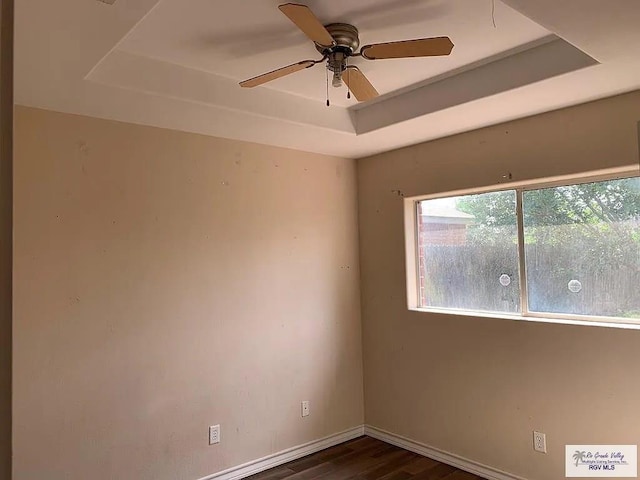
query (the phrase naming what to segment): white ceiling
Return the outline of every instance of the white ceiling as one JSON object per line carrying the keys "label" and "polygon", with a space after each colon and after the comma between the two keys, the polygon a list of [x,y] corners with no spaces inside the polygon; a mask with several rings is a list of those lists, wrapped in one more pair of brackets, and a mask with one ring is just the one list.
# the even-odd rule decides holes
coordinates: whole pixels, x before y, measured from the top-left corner
{"label": "white ceiling", "polygon": [[219,1],[215,0],[119,0],[112,6],[93,0],[20,0],[16,2],[15,99],[20,104],[349,157],[359,157],[561,107],[640,88],[640,3],[636,0],[514,0],[496,1],[492,19],[492,0],[341,0],[305,1],[323,22],[347,21],[359,27],[361,44],[433,36],[448,35],[456,45],[450,57],[371,61],[354,59],[382,95],[378,100],[359,104],[346,98],[346,90],[330,88],[332,107],[324,106],[326,91],[324,66],[319,65],[254,89],[240,89],[238,81],[300,60],[320,57],[313,45],[277,8],[278,0]]}

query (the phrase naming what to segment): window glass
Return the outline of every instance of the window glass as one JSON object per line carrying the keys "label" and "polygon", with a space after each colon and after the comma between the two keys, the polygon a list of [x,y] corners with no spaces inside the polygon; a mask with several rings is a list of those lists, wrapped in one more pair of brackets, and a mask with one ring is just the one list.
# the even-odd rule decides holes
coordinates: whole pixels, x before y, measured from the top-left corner
{"label": "window glass", "polygon": [[597,316],[640,318],[640,178],[632,178],[525,191],[523,195],[523,207],[525,250],[525,265],[529,311]]}
{"label": "window glass", "polygon": [[504,191],[420,201],[417,203],[419,300],[420,306],[427,307],[504,312],[520,312],[516,200],[515,190]]}

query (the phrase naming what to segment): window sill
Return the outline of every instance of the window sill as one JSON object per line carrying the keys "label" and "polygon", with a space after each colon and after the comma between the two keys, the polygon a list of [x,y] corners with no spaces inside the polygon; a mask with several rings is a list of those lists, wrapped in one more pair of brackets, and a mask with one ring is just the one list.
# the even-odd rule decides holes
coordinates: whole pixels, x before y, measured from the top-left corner
{"label": "window sill", "polygon": [[590,317],[594,319],[583,319],[577,316],[540,316],[540,314],[532,315],[508,314],[493,312],[466,310],[448,309],[409,307],[409,311],[450,315],[465,317],[492,318],[490,319],[513,320],[556,324],[575,325],[640,330],[640,319],[609,319],[605,317]]}

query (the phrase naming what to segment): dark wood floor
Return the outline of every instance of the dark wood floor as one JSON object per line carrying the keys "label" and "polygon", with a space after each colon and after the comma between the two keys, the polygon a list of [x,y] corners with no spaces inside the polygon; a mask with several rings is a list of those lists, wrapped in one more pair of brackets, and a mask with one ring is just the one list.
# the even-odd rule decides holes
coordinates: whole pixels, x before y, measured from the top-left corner
{"label": "dark wood floor", "polygon": [[462,471],[450,466],[369,437],[364,436],[330,448],[249,477],[250,480],[404,480],[481,480],[481,477]]}

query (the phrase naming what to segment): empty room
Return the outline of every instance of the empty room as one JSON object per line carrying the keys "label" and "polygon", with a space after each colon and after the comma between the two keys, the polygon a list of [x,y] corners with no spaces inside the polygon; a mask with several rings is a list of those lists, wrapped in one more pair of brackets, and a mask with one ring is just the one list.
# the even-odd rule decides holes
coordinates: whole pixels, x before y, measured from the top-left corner
{"label": "empty room", "polygon": [[636,0],[301,0],[298,4],[273,0],[2,0],[0,20],[0,265],[0,480],[557,480],[565,478],[637,478],[640,411],[640,3]]}

